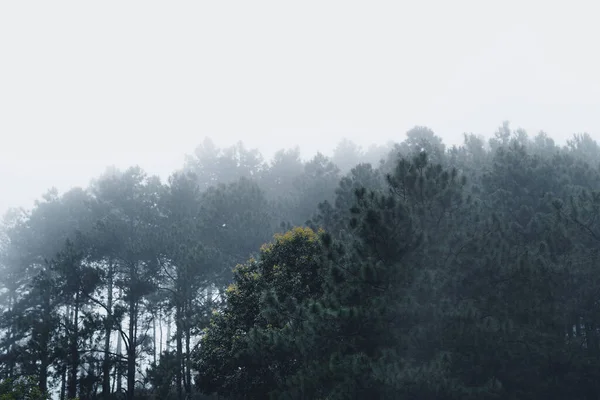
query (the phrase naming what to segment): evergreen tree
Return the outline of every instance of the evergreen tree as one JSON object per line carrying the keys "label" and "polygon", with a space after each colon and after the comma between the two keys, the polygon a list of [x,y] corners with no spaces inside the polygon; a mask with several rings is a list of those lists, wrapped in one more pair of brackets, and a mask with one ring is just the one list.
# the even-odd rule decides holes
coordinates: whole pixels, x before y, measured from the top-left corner
{"label": "evergreen tree", "polygon": [[322,257],[322,247],[319,235],[307,228],[296,228],[282,235],[276,235],[273,242],[262,247],[258,258],[237,266],[234,272],[234,283],[227,288],[225,309],[214,315],[206,331],[196,357],[196,368],[198,372],[198,384],[202,391],[209,393],[213,392],[233,398],[245,398],[254,399],[265,398],[282,384],[288,375],[302,364],[303,360],[292,343],[273,343],[270,339],[282,332],[299,332],[303,317],[300,306],[309,299],[318,296],[321,291]]}

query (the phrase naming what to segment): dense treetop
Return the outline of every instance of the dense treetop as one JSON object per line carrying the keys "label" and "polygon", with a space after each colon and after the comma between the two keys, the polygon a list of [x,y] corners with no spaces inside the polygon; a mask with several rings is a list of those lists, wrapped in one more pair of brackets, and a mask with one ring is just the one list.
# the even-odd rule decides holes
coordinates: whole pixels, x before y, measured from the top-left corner
{"label": "dense treetop", "polygon": [[273,399],[596,399],[600,390],[600,188],[600,148],[589,134],[578,134],[561,147],[543,132],[533,137],[504,123],[489,140],[467,133],[461,146],[449,146],[428,127],[414,127],[401,142],[363,149],[348,140],[341,141],[330,158],[320,153],[303,162],[298,148],[280,150],[271,161],[240,143],[222,150],[206,139],[164,183],[135,166],[126,170],[109,169],[86,188],[76,188],[62,194],[50,189],[30,210],[12,210],[4,217],[0,239],[0,399],[43,398],[52,394],[59,399],[182,399],[186,398]]}

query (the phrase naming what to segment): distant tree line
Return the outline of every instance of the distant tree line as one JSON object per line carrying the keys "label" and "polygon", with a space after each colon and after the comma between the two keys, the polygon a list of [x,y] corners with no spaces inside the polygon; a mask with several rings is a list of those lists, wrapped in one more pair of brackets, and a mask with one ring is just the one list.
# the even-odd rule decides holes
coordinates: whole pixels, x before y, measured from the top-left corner
{"label": "distant tree line", "polygon": [[463,145],[448,147],[428,127],[413,127],[402,142],[364,150],[348,140],[341,141],[330,159],[322,154],[302,162],[299,149],[281,150],[268,162],[241,143],[221,150],[207,139],[165,183],[136,167],[124,171],[109,169],[84,189],[76,188],[61,195],[52,189],[30,210],[11,210],[4,219],[0,241],[0,398],[42,397],[53,390],[62,399],[268,399],[597,399],[600,392],[600,190],[600,148],[588,134],[577,134],[562,147],[542,132],[532,138],[504,123],[490,140],[465,133]]}

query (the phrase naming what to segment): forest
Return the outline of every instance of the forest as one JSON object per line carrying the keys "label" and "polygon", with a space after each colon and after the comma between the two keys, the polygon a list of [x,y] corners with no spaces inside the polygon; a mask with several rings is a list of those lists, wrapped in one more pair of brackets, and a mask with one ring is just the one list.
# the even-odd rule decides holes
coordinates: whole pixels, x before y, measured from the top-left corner
{"label": "forest", "polygon": [[600,383],[600,148],[589,134],[575,134],[562,146],[542,131],[534,137],[505,123],[489,138],[465,133],[462,145],[449,146],[429,128],[417,126],[398,142],[363,149],[349,140],[341,140],[330,157],[320,153],[304,161],[298,148],[280,150],[269,160],[241,143],[221,149],[207,138],[165,182],[135,166],[125,170],[109,168],[84,188],[74,188],[64,193],[49,189],[31,209],[11,209],[4,217],[0,231],[0,399],[179,399],[426,399],[598,399]]}

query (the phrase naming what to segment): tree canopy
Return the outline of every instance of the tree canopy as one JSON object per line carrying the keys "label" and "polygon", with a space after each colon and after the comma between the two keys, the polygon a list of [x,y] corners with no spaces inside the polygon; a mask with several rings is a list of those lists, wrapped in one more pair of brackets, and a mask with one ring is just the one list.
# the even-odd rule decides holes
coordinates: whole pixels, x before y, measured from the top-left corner
{"label": "tree canopy", "polygon": [[600,273],[597,267],[600,250],[600,147],[588,133],[576,134],[561,147],[542,131],[533,137],[504,123],[489,139],[466,133],[462,145],[449,146],[428,127],[414,127],[402,141],[364,149],[347,139],[340,142],[330,157],[320,153],[303,161],[298,148],[279,150],[270,161],[240,143],[222,150],[206,139],[165,182],[136,167],[108,170],[88,186],[61,193],[52,188],[29,210],[12,210],[3,218],[0,235],[0,399],[44,398],[79,399],[318,399],[596,399],[600,390]]}

